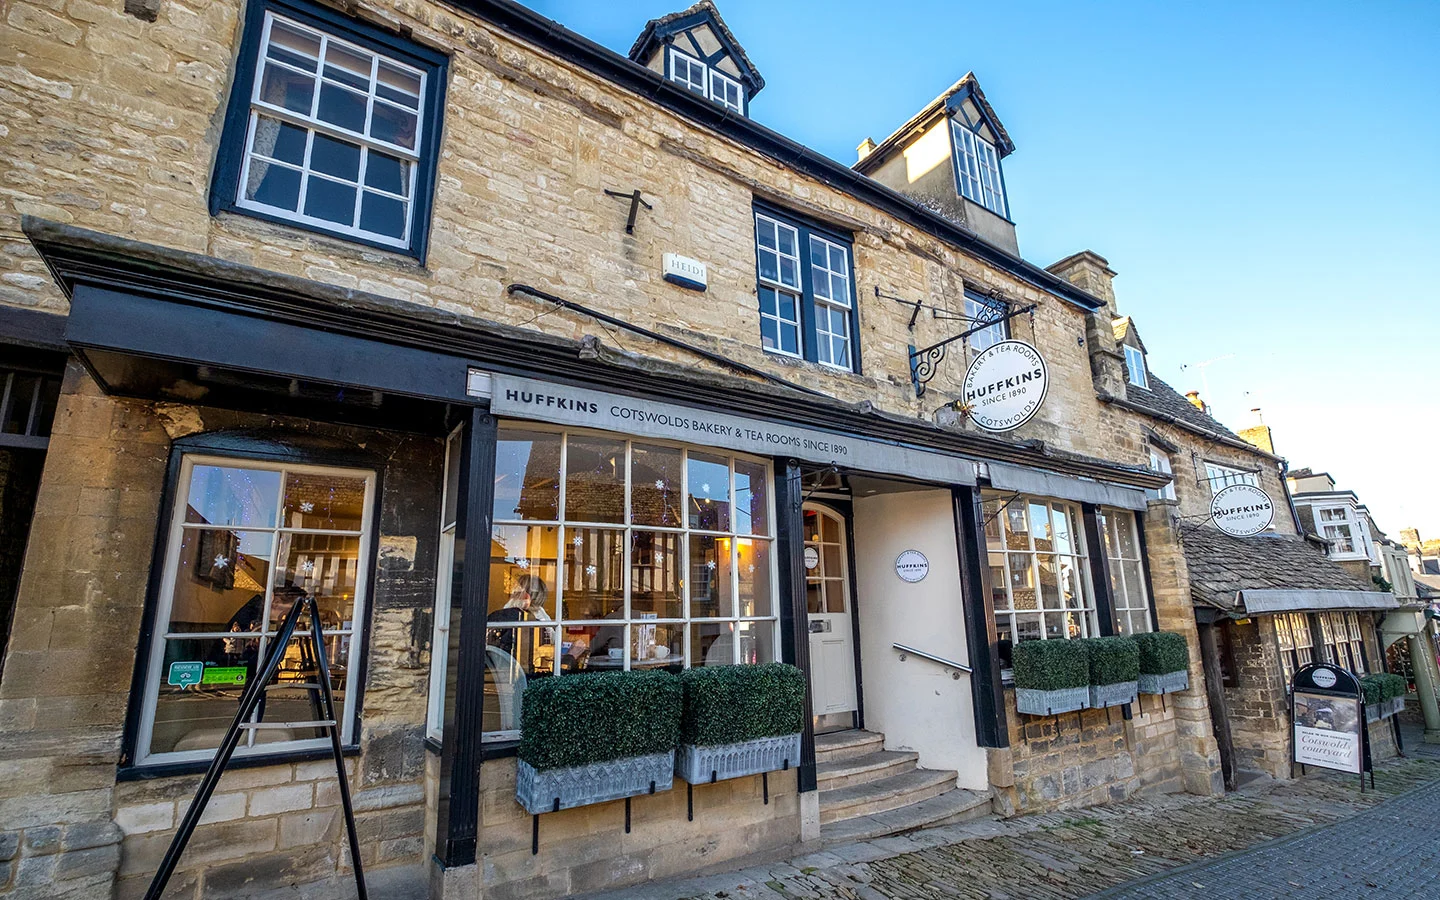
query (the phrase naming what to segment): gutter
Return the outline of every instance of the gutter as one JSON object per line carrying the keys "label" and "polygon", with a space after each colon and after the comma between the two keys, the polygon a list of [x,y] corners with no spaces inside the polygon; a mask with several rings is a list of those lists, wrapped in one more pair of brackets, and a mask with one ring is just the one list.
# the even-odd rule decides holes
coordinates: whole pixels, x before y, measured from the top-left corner
{"label": "gutter", "polygon": [[654,72],[511,0],[444,0],[448,5],[469,12],[513,37],[540,48],[713,131],[731,139],[791,169],[839,190],[931,235],[967,251],[1024,282],[1089,312],[1103,308],[1103,302],[1058,276],[984,241],[974,232],[938,214],[920,203],[745,117],[737,115],[670,82]]}

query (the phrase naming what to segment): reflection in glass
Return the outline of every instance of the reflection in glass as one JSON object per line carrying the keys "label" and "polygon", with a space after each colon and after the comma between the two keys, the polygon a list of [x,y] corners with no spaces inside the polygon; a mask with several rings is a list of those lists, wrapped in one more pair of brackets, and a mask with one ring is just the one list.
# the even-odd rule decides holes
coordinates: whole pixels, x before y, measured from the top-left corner
{"label": "reflection in glass", "polygon": [[631,502],[631,521],[637,524],[678,527],[682,524],[680,510],[683,470],[683,453],[678,449],[634,443],[632,447]]}
{"label": "reflection in glass", "polygon": [[617,523],[623,522],[625,507],[625,441],[607,438],[569,437],[566,449],[566,521]]}
{"label": "reflection in glass", "polygon": [[195,465],[192,470],[185,521],[189,523],[230,526],[272,527],[275,523],[281,472],[274,471],[201,465]]}
{"label": "reflection in glass", "polygon": [[495,520],[557,520],[559,513],[559,495],[561,436],[557,433],[502,429],[496,447],[496,467],[493,510]]}
{"label": "reflection in glass", "polygon": [[988,557],[991,576],[992,596],[996,610],[1003,610],[1008,609],[1010,604],[1008,594],[1005,587],[1007,578],[1005,567],[1004,553],[989,552]]}
{"label": "reflection in glass", "polygon": [[739,638],[740,660],[741,664],[761,664],[775,661],[774,622],[747,621],[739,623]]}
{"label": "reflection in glass", "polygon": [[689,565],[690,576],[691,616],[697,618],[733,616],[731,581],[730,539],[705,535],[691,535]]}
{"label": "reflection in glass", "polygon": [[[150,749],[152,753],[194,750],[210,750],[217,747],[238,710],[239,698],[254,671],[259,650],[259,638],[184,638],[166,640]],[[186,663],[200,663],[202,667],[201,683],[189,684],[182,674]]]}
{"label": "reflection in glass", "polygon": [[690,650],[692,666],[709,666],[730,665],[735,662],[735,624],[731,622],[714,622],[691,624],[691,646]]}
{"label": "reflection in glass", "polygon": [[207,633],[258,632],[264,613],[266,585],[270,578],[273,532],[186,529],[182,534],[173,592],[169,631]]}
{"label": "reflection in glass", "polygon": [[770,572],[770,543],[766,541],[739,539],[737,543],[740,616],[767,616],[772,614]]}
{"label": "reflection in glass", "polygon": [[283,503],[283,527],[328,530],[359,531],[363,522],[366,479],[329,474],[305,473],[291,473],[286,476]]}
{"label": "reflection in glass", "polygon": [[1054,556],[1050,554],[1038,554],[1037,558],[1043,609],[1062,609],[1058,580],[1058,574]]}
{"label": "reflection in glass", "polygon": [[631,669],[652,669],[661,668],[677,672],[683,668],[684,650],[684,624],[647,624],[641,616],[631,627]]}
{"label": "reflection in glass", "polygon": [[327,630],[354,628],[353,609],[359,574],[360,540],[358,536],[340,535],[283,533],[280,537],[279,563],[276,570],[274,599],[271,610],[272,628],[277,628],[296,597],[306,595],[316,598],[321,614],[323,628]]}
{"label": "reflection in glass", "polygon": [[726,531],[731,529],[729,486],[729,464],[726,458],[691,452],[688,459],[688,523],[691,528],[713,531]]}
{"label": "reflection in glass", "polygon": [[564,617],[568,620],[600,619],[624,614],[624,532],[619,530],[577,527],[570,527],[565,530],[564,559]]}
{"label": "reflection in glass", "polygon": [[489,602],[489,620],[493,622],[526,622],[553,619],[555,615],[554,587],[557,582],[557,526],[495,525],[492,530]]}
{"label": "reflection in glass", "polygon": [[1047,507],[1041,503],[1030,503],[1029,510],[1035,551],[1050,551],[1054,549],[1051,537],[1051,532]]}
{"label": "reflection in glass", "polygon": [[767,469],[763,464],[737,459],[735,463],[735,531],[744,534],[769,535],[768,509],[768,492],[766,474]]}
{"label": "reflection in glass", "polygon": [[[550,676],[554,671],[553,646],[550,642],[550,628],[491,629],[487,636],[485,667],[484,704],[482,716],[484,732],[519,730],[524,690],[530,678]],[[488,638],[497,633],[506,640],[502,643],[495,643]]]}
{"label": "reflection in glass", "polygon": [[679,618],[684,615],[681,606],[682,536],[676,533],[635,530],[631,536],[631,614],[652,613],[662,618]]}

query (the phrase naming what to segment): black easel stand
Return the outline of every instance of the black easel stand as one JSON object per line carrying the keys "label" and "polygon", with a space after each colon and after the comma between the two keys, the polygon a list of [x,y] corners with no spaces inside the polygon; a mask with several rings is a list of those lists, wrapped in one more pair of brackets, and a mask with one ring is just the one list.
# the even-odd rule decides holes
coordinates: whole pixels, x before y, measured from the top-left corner
{"label": "black easel stand", "polygon": [[[255,678],[249,683],[241,697],[239,711],[232,722],[145,895],[145,900],[160,900],[183,852],[237,746],[244,728],[291,727],[297,725],[328,730],[339,779],[339,789],[351,853],[351,859],[359,900],[368,900],[360,856],[360,850],[341,746],[339,721],[335,713],[328,663],[317,604],[312,596],[295,599]],[[309,642],[317,670],[317,682],[299,685],[286,684],[281,687],[309,689],[323,718],[318,721],[302,723],[247,724],[247,720],[260,704],[277,671],[296,629],[301,611],[308,611],[311,624]]]}

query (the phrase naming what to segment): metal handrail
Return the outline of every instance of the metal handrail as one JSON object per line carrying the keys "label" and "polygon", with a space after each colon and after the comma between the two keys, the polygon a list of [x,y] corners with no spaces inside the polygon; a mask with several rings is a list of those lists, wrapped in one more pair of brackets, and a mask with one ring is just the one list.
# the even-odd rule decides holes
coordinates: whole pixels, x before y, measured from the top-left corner
{"label": "metal handrail", "polygon": [[905,661],[908,655],[912,654],[916,656],[956,670],[952,675],[953,679],[958,679],[961,672],[972,675],[973,671],[971,667],[899,643],[893,643],[892,647],[901,653],[900,660]]}

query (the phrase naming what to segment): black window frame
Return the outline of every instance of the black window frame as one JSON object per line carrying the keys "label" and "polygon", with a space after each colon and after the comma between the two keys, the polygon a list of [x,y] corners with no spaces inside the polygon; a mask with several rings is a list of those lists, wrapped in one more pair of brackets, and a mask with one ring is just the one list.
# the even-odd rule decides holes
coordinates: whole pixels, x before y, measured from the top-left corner
{"label": "black window frame", "polygon": [[[227,212],[286,226],[307,232],[416,259],[423,266],[426,261],[443,124],[444,99],[448,82],[449,56],[403,37],[303,0],[252,0],[246,8],[240,46],[211,184],[209,209],[212,216]],[[411,216],[407,247],[401,247],[317,224],[240,206],[238,200],[241,169],[245,159],[253,90],[260,63],[259,54],[266,13],[280,15],[426,72],[428,88],[418,111],[422,137],[411,204]]]}
{"label": "black window frame", "polygon": [[[280,437],[239,431],[204,432],[178,439],[171,446],[162,489],[134,663],[128,695],[117,780],[128,781],[202,773],[211,765],[209,760],[170,761],[136,764],[142,719],[146,707],[150,656],[154,641],[165,639],[157,630],[164,627],[158,618],[176,499],[185,457],[195,455],[274,464],[291,464],[372,470],[375,477],[368,568],[358,574],[369,581],[370,592],[362,622],[356,623],[355,636],[360,641],[356,700],[350,720],[352,740],[341,745],[345,756],[360,754],[366,683],[371,661],[371,634],[375,606],[373,589],[378,582],[378,560],[381,517],[384,509],[385,460],[365,452],[311,448]],[[271,752],[238,754],[232,758],[229,768],[249,768],[328,758],[334,753],[329,747],[282,749]]]}
{"label": "black window frame", "polygon": [[[752,229],[751,248],[755,256],[755,274],[757,313],[759,308],[759,292],[762,287],[759,265],[758,236],[755,230],[757,214],[776,220],[797,230],[800,255],[801,294],[800,299],[800,359],[834,373],[858,375],[862,373],[862,358],[859,336],[859,292],[857,287],[854,236],[778,206],[757,199],[753,202],[751,219]],[[851,365],[848,369],[820,361],[816,352],[817,340],[815,325],[815,299],[812,266],[809,254],[809,239],[812,235],[842,245],[847,252],[850,294],[849,316]],[[762,342],[762,351],[781,358],[796,359],[793,355],[777,351],[764,350]]]}

